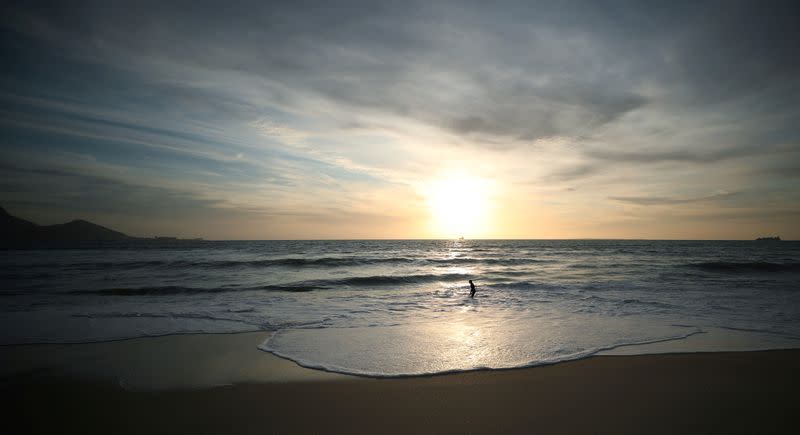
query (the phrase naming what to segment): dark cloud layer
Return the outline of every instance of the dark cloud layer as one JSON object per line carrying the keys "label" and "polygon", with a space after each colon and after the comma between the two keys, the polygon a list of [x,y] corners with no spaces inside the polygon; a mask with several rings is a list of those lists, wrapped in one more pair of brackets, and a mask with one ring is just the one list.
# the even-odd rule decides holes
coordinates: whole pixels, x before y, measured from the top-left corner
{"label": "dark cloud layer", "polygon": [[731,198],[740,194],[737,192],[728,192],[700,197],[685,198],[665,197],[652,196],[650,197],[625,197],[613,196],[608,198],[612,200],[630,204],[646,206],[655,205],[670,205],[692,203],[697,203],[713,201]]}
{"label": "dark cloud layer", "polygon": [[751,143],[745,145],[721,147],[714,149],[705,149],[696,145],[690,148],[647,151],[648,150],[613,150],[591,149],[584,152],[587,156],[599,160],[627,163],[649,163],[672,162],[699,163],[712,163],[730,159],[776,153],[789,153],[798,151],[797,147],[784,144],[771,144]]}
{"label": "dark cloud layer", "polygon": [[112,62],[119,68],[134,68],[141,59],[167,61],[190,68],[224,69],[256,75],[284,85],[320,94],[348,107],[364,108],[412,117],[463,134],[482,134],[526,141],[554,135],[568,135],[598,127],[648,103],[642,89],[646,82],[670,88],[662,98],[687,107],[706,106],[755,94],[787,99],[796,98],[800,62],[794,52],[798,38],[796,2],[712,2],[670,3],[670,8],[644,2],[560,2],[559,6],[536,2],[515,2],[484,7],[480,2],[379,4],[375,2],[233,2],[222,8],[215,2],[103,2],[37,4],[8,8],[5,28],[53,43],[64,56],[78,57],[90,62]]}

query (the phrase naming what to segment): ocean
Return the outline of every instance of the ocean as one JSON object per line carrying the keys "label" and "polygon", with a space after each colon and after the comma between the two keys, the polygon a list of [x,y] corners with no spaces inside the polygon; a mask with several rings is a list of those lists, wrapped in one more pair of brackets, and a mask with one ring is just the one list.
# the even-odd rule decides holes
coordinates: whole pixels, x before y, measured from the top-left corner
{"label": "ocean", "polygon": [[[259,348],[310,367],[345,373],[379,376],[396,376],[529,366],[585,357],[612,348],[676,340],[722,330],[749,336],[752,348],[800,347],[800,242],[585,240],[166,241],[165,241],[156,240],[89,244],[71,248],[0,251],[0,344],[49,343],[81,343],[170,334],[275,331]],[[478,286],[475,298],[469,298],[469,279]],[[726,342],[718,342],[713,349],[725,350]]]}

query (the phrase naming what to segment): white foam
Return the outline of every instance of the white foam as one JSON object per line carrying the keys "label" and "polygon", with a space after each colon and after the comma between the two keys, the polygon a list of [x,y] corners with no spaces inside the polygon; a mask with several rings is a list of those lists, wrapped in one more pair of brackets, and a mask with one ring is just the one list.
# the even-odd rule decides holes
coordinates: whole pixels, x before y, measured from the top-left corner
{"label": "white foam", "polygon": [[[800,347],[800,297],[797,244],[764,245],[726,242],[567,241],[488,241],[459,243],[428,241],[383,241],[291,242],[223,242],[186,249],[124,249],[24,251],[0,253],[4,295],[0,304],[0,344],[87,342],[169,334],[238,332],[260,330],[280,331],[261,348],[311,367],[343,372],[387,376],[536,365],[583,357],[613,347],[618,352],[647,353],[655,349],[724,350],[756,350],[779,347]],[[478,292],[475,299],[468,298],[467,276],[477,278]],[[316,263],[320,258],[349,259]],[[645,342],[661,342],[646,346],[625,346]],[[688,340],[674,340],[694,333]]]}
{"label": "white foam", "polygon": [[442,321],[407,324],[402,326],[364,328],[290,329],[278,331],[261,345],[261,349],[292,360],[303,366],[341,373],[381,377],[434,374],[483,369],[503,369],[552,363],[589,356],[602,350],[627,344],[651,342],[683,338],[700,332],[699,328],[664,324],[648,324],[634,318],[611,318],[587,315],[558,318],[541,318],[527,317],[515,319],[496,317],[482,317],[476,312]]}
{"label": "white foam", "polygon": [[652,343],[648,343],[625,345],[602,351],[600,355],[627,355],[650,354],[678,353],[717,352],[748,351],[757,351],[794,348],[800,347],[800,339],[790,336],[759,331],[747,331],[727,328],[705,327],[701,334],[695,334],[684,339],[663,341]]}

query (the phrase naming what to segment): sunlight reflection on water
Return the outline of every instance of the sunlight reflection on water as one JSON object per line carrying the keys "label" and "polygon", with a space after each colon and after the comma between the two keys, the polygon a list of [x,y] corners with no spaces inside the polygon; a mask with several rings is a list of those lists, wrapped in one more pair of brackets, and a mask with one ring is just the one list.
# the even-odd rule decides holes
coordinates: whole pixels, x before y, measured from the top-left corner
{"label": "sunlight reflection on water", "polygon": [[598,316],[571,316],[560,319],[539,319],[531,317],[505,317],[500,313],[479,312],[468,307],[464,309],[447,320],[415,323],[401,326],[369,328],[300,329],[279,331],[263,344],[260,348],[293,360],[305,366],[340,372],[377,376],[413,375],[487,368],[496,369],[550,363],[594,353],[600,350],[596,343],[616,345],[682,337],[698,332],[697,328],[638,323],[633,319],[611,319]]}

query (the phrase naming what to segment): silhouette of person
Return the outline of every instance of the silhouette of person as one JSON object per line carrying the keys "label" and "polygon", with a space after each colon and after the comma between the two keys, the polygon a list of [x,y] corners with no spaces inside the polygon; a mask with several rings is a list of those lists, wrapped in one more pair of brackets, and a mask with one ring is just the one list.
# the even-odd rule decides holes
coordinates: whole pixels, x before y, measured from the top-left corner
{"label": "silhouette of person", "polygon": [[476,288],[472,280],[469,280],[470,288],[471,286],[470,298],[474,298],[474,296],[476,292]]}

